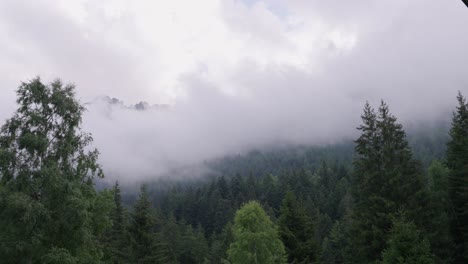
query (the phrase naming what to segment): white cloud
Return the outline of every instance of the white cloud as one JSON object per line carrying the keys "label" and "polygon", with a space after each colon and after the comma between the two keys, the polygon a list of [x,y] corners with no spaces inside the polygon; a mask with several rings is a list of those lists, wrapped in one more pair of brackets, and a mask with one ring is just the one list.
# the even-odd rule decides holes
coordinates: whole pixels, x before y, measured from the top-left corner
{"label": "white cloud", "polygon": [[382,97],[389,101],[395,113],[407,120],[414,118],[429,118],[450,107],[456,90],[466,90],[468,79],[466,73],[468,37],[465,29],[468,22],[468,16],[461,3],[432,0],[355,1],[283,0],[246,1],[233,0],[173,1],[75,0],[5,0],[0,2],[0,71],[1,81],[0,118],[6,118],[13,109],[14,91],[18,84],[39,74],[45,81],[57,77],[74,82],[83,101],[88,101],[99,95],[109,95],[130,102],[145,100],[154,103],[170,103],[174,106],[170,112],[144,114],[114,109],[109,120],[97,107],[88,111],[84,126],[95,134],[96,144],[101,150],[103,163],[108,168],[126,173],[161,172],[167,169],[167,164],[192,164],[227,153],[276,142],[309,143],[328,142],[351,135],[359,119],[360,108],[366,99],[376,102]]}

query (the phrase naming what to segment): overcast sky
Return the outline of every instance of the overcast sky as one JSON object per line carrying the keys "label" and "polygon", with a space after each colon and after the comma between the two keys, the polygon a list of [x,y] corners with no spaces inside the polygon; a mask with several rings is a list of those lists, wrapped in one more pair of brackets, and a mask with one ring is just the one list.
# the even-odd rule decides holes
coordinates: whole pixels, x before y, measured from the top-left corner
{"label": "overcast sky", "polygon": [[382,97],[390,104],[391,109],[404,123],[410,120],[432,120],[453,108],[457,90],[468,93],[468,10],[460,0],[360,0],[350,1],[328,0],[264,0],[139,1],[113,0],[98,1],[86,0],[1,0],[0,5],[0,119],[8,118],[14,109],[15,91],[21,81],[26,81],[38,75],[47,82],[59,77],[64,81],[76,84],[78,96],[82,102],[89,102],[102,95],[119,98],[129,104],[144,101],[154,104],[171,104],[171,109],[164,111],[137,112],[95,103],[89,107],[82,127],[92,132],[106,170],[112,174],[139,175],[157,175],[173,166],[194,164],[217,156],[275,143],[332,143],[341,139],[354,136],[361,109],[367,99],[375,106]]}

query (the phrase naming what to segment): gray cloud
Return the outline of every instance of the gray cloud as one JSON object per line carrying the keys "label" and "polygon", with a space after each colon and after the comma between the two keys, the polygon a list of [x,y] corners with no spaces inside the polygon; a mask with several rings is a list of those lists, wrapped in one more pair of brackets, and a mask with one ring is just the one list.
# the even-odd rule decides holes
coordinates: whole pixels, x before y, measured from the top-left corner
{"label": "gray cloud", "polygon": [[[355,137],[361,109],[366,99],[376,106],[382,97],[389,103],[392,111],[406,124],[412,121],[430,121],[445,115],[454,105],[457,90],[468,93],[468,76],[466,72],[468,60],[468,12],[460,1],[381,1],[359,0],[349,4],[338,1],[276,1],[273,9],[268,2],[252,1],[247,5],[237,1],[208,1],[199,9],[193,9],[193,19],[177,14],[178,6],[166,7],[176,13],[165,20],[155,22],[167,23],[166,27],[151,24],[151,14],[144,20],[128,10],[116,17],[106,16],[101,8],[93,7],[91,1],[83,6],[89,20],[84,24],[59,7],[43,5],[53,0],[39,3],[24,1],[6,1],[0,4],[0,65],[1,81],[0,117],[6,118],[13,109],[14,89],[19,82],[40,74],[47,78],[59,76],[78,85],[78,93],[84,102],[103,94],[117,97],[129,103],[146,100],[152,103],[166,103],[169,93],[171,108],[163,110],[135,111],[97,101],[89,106],[82,126],[94,134],[95,144],[102,153],[101,160],[108,174],[129,179],[161,175],[177,167],[191,168],[201,162],[227,154],[243,152],[252,148],[278,144],[325,144]],[[216,20],[198,21],[197,12],[209,10]],[[278,12],[278,7],[284,8],[284,13]]]}

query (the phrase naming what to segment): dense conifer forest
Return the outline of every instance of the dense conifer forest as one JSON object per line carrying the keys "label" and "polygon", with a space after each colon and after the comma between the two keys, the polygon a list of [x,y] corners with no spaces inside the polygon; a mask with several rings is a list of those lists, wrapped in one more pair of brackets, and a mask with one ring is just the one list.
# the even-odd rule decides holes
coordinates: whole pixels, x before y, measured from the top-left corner
{"label": "dense conifer forest", "polygon": [[468,105],[463,94],[454,95],[453,118],[445,121],[434,131],[421,131],[408,135],[384,100],[377,107],[366,103],[361,114],[362,122],[357,128],[359,135],[355,140],[320,146],[294,146],[257,150],[241,155],[234,155],[207,162],[212,171],[207,175],[188,180],[148,180],[137,188],[117,182],[112,186],[106,186],[98,152],[92,148],[92,137],[80,128],[84,107],[75,98],[74,87],[57,81],[46,85],[39,78],[21,84],[17,92],[17,111],[3,125],[0,132],[0,263],[217,263],[468,263]]}

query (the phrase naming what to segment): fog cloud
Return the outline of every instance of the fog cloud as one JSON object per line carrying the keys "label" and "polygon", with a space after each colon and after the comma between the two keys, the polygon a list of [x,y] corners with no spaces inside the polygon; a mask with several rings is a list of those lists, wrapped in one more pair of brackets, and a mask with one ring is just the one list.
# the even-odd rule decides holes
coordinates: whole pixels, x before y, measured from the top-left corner
{"label": "fog cloud", "polygon": [[[451,0],[381,1],[361,0],[349,2],[337,1],[236,0],[172,1],[99,1],[81,0],[71,1],[49,0],[37,1],[8,0],[0,2],[0,116],[4,121],[14,110],[14,91],[20,82],[39,75],[46,81],[58,77],[77,84],[77,93],[83,103],[88,102],[83,128],[93,133],[96,147],[101,151],[101,161],[108,174],[129,179],[161,175],[174,168],[191,166],[216,157],[274,144],[325,144],[355,137],[361,109],[366,99],[376,106],[382,97],[389,103],[392,111],[404,122],[436,119],[454,107],[456,91],[468,92],[468,52],[468,11],[461,1]],[[144,100],[152,104],[169,104],[170,107],[137,111],[96,99],[103,95],[119,98],[129,104]]]}

